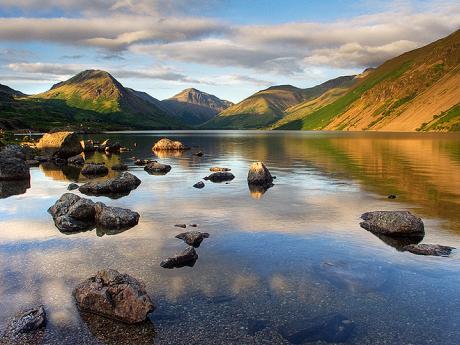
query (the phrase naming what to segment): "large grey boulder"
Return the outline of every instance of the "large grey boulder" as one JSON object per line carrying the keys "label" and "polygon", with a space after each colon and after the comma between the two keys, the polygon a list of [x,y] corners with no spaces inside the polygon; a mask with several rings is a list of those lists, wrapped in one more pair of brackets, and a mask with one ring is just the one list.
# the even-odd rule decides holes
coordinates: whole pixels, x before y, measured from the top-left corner
{"label": "large grey boulder", "polygon": [[144,283],[139,281],[127,274],[122,274],[115,270],[108,269],[100,271],[94,276],[90,277],[75,288],[73,293],[78,307],[82,310],[131,324],[142,322],[146,320],[148,314],[154,310],[155,306],[146,292]]}
{"label": "large grey boulder", "polygon": [[93,181],[86,183],[79,187],[79,191],[84,194],[88,195],[92,195],[129,194],[130,191],[135,189],[141,184],[141,180],[134,175],[128,172],[123,172],[122,174],[114,178],[112,178],[102,182],[97,182]]}
{"label": "large grey boulder", "polygon": [[364,220],[360,224],[361,227],[367,230],[377,234],[391,236],[403,236],[407,237],[414,236],[424,236],[424,225],[422,220],[408,211],[374,211],[365,213],[360,217]]}
{"label": "large grey boulder", "polygon": [[98,202],[95,206],[95,220],[97,225],[102,227],[105,229],[125,229],[130,228],[138,224],[139,219],[140,215],[136,212],[130,210],[117,207],[109,207],[102,203]]}
{"label": "large grey boulder", "polygon": [[30,179],[30,169],[28,165],[27,165],[25,161],[19,158],[2,156],[0,154],[0,181],[25,180]]}
{"label": "large grey boulder", "polygon": [[196,262],[198,258],[198,255],[193,247],[189,247],[180,253],[174,256],[166,259],[161,262],[160,265],[161,267],[170,269],[174,268],[178,268],[186,266],[193,267]]}
{"label": "large grey boulder", "polygon": [[55,204],[48,209],[48,211],[52,216],[56,226],[61,232],[75,232],[89,230],[95,227],[95,205],[91,200],[82,198],[75,194],[71,193],[64,193],[61,197]]}
{"label": "large grey boulder", "polygon": [[47,154],[55,156],[62,158],[66,158],[74,156],[80,154],[83,150],[79,138],[77,134],[73,132],[57,132],[53,133],[45,133],[38,143],[37,148],[41,150]]}
{"label": "large grey boulder", "polygon": [[259,162],[254,162],[250,167],[248,174],[247,180],[249,185],[268,186],[272,185],[273,179],[272,175],[264,164],[265,163]]}
{"label": "large grey boulder", "polygon": [[179,151],[188,149],[188,147],[187,147],[179,141],[173,141],[167,138],[163,138],[156,142],[152,148],[153,151],[162,151],[175,150]]}

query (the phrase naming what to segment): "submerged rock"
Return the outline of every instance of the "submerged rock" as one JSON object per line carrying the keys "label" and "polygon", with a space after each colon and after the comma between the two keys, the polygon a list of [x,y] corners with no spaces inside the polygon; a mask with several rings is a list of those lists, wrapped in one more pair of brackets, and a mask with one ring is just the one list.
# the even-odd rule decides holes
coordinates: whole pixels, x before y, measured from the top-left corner
{"label": "submerged rock", "polygon": [[390,236],[424,236],[424,225],[422,220],[411,213],[407,211],[376,211],[364,213],[361,217],[364,221],[360,223],[360,226],[365,229],[374,233]]}
{"label": "submerged rock", "polygon": [[248,173],[247,182],[251,185],[268,186],[272,185],[273,179],[273,178],[269,171],[264,164],[265,163],[260,162],[256,162],[251,165]]}
{"label": "submerged rock", "polygon": [[171,167],[170,165],[162,164],[158,162],[154,161],[152,161],[148,163],[147,164],[144,168],[144,170],[148,172],[150,174],[164,174],[168,173],[171,169]]}
{"label": "submerged rock", "polygon": [[148,314],[156,308],[145,290],[145,284],[126,274],[121,274],[115,270],[109,269],[100,271],[95,275],[78,285],[74,290],[74,296],[78,306],[81,310],[86,311],[117,320],[130,324],[142,322],[146,320]]}
{"label": "submerged rock", "polygon": [[210,180],[210,181],[215,183],[229,181],[233,180],[235,177],[232,173],[228,172],[215,172],[204,178],[204,180]]}
{"label": "submerged rock", "polygon": [[209,237],[209,233],[204,233],[197,231],[189,231],[191,232],[187,232],[181,233],[175,236],[176,238],[181,239],[187,244],[196,248],[200,246],[201,243],[204,239]]}
{"label": "submerged rock", "polygon": [[126,171],[128,170],[128,166],[125,164],[119,163],[114,165],[110,168],[113,170],[116,171]]}
{"label": "submerged rock", "polygon": [[198,255],[193,247],[189,247],[182,251],[181,253],[177,254],[173,257],[168,258],[162,261],[160,264],[161,267],[170,269],[174,268],[178,268],[186,266],[193,267],[196,262],[198,258]]}
{"label": "submerged rock", "polygon": [[435,244],[412,244],[404,247],[404,250],[408,251],[414,254],[420,255],[439,256],[448,256],[450,255],[452,250],[455,249],[454,247],[446,246]]}
{"label": "submerged rock", "polygon": [[94,163],[86,163],[81,171],[82,175],[93,176],[104,176],[108,174],[109,170],[104,164]]}
{"label": "submerged rock", "polygon": [[84,194],[89,195],[112,195],[110,194],[118,195],[129,194],[129,192],[137,188],[141,184],[141,180],[134,175],[128,172],[123,172],[122,174],[114,178],[109,179],[101,182],[96,182],[94,181],[86,183],[79,187],[79,191]]}
{"label": "submerged rock", "polygon": [[200,181],[196,183],[193,185],[194,188],[201,189],[205,187],[205,186],[204,182]]}
{"label": "submerged rock", "polygon": [[347,341],[352,334],[355,327],[353,321],[340,314],[333,314],[311,319],[301,320],[296,320],[279,328],[279,331],[282,336],[292,344],[302,344],[310,342],[316,342],[321,341],[333,343],[342,343]]}
{"label": "submerged rock", "polygon": [[8,332],[14,335],[22,333],[26,333],[34,331],[46,325],[46,314],[43,306],[38,306],[22,313],[11,322],[8,326]]}
{"label": "submerged rock", "polygon": [[130,210],[117,207],[109,207],[102,203],[99,202],[95,204],[95,221],[98,226],[101,226],[105,229],[125,229],[130,228],[138,224],[139,219],[140,215],[136,212]]}
{"label": "submerged rock", "polygon": [[212,172],[227,172],[232,170],[230,168],[222,167],[211,167],[209,170]]}
{"label": "submerged rock", "polygon": [[153,151],[162,151],[162,150],[166,151],[170,150],[181,151],[188,149],[188,148],[179,141],[173,141],[167,138],[163,138],[156,142],[152,148]]}
{"label": "submerged rock", "polygon": [[83,150],[81,144],[77,134],[73,132],[57,132],[53,133],[45,133],[38,143],[37,148],[45,152],[50,155],[55,156],[62,158],[66,158],[74,156],[80,154]]}

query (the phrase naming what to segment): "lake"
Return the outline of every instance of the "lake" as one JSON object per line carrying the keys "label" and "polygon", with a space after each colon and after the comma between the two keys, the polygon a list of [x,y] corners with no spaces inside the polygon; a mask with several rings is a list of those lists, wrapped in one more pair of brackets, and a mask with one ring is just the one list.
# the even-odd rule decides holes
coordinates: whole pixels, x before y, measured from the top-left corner
{"label": "lake", "polygon": [[[138,188],[122,198],[90,197],[108,205],[129,208],[140,213],[139,225],[120,233],[93,231],[70,234],[60,233],[46,210],[66,191],[69,183],[87,181],[76,169],[61,169],[51,164],[31,168],[31,185],[24,194],[8,196],[8,189],[3,187],[0,202],[0,319],[2,323],[22,309],[42,303],[47,308],[48,322],[42,342],[49,344],[291,344],[280,330],[299,322],[316,324],[339,315],[353,323],[352,333],[345,342],[351,344],[460,344],[460,254],[454,250],[450,257],[425,257],[403,251],[400,243],[382,240],[359,226],[361,213],[375,210],[408,210],[424,219],[426,234],[423,242],[460,247],[460,134],[425,134],[232,131],[181,132],[123,132],[88,136],[95,140],[114,139],[133,151],[109,156],[99,153],[87,157],[88,161],[105,162],[108,166],[123,161],[142,182]],[[150,316],[151,322],[136,326],[126,326],[96,316],[79,314],[71,293],[76,285],[102,268],[113,268],[143,281],[157,308]],[[197,229],[211,234],[197,250],[199,257],[194,266],[168,270],[159,266],[160,261],[184,249],[186,245],[174,236],[184,230],[173,226],[179,223],[198,224]],[[273,187],[265,191],[249,189],[246,180],[251,161],[264,161],[275,178]],[[193,149],[180,154],[155,156],[151,150],[153,143],[163,137],[179,140]],[[205,182],[205,188],[198,190],[192,186],[208,174],[211,166],[230,167],[236,179],[228,183]],[[167,175],[150,175],[132,161],[131,157],[156,159],[173,167]],[[324,332],[314,328],[311,343],[326,343]],[[203,151],[203,158],[191,155]]]}

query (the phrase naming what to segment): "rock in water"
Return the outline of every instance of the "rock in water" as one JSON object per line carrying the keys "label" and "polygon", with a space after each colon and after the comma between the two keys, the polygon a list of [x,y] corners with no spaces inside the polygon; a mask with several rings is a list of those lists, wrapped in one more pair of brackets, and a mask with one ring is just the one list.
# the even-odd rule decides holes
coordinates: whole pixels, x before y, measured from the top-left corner
{"label": "rock in water", "polygon": [[222,167],[211,167],[210,170],[212,172],[227,172],[232,170],[230,168]]}
{"label": "rock in water", "polygon": [[210,180],[210,181],[215,183],[220,182],[230,181],[234,179],[235,177],[232,173],[228,172],[215,172],[204,178],[206,180]]}
{"label": "rock in water", "polygon": [[18,158],[10,157],[6,157],[0,156],[0,181],[26,180],[30,179],[30,169],[24,160]]}
{"label": "rock in water", "polygon": [[188,247],[182,252],[178,254],[177,254],[173,257],[168,258],[162,261],[160,264],[161,267],[170,269],[174,268],[178,268],[186,266],[193,267],[196,262],[198,258],[198,255],[193,247]]}
{"label": "rock in water", "polygon": [[326,341],[324,342],[339,343],[346,342],[352,334],[355,326],[353,322],[341,314],[334,314],[305,320],[297,320],[287,324],[279,328],[279,331],[282,336],[292,344],[303,344],[309,342]]}
{"label": "rock in water", "polygon": [[69,191],[78,189],[79,187],[79,185],[75,183],[70,183],[67,188]]}
{"label": "rock in water", "polygon": [[22,313],[11,322],[8,327],[8,333],[15,335],[22,333],[26,333],[34,331],[40,328],[45,326],[46,322],[46,314],[43,306],[40,306],[29,310]]}
{"label": "rock in water", "polygon": [[83,151],[84,152],[88,153],[96,151],[93,140],[81,140],[80,143],[82,147]]}
{"label": "rock in water", "polygon": [[109,139],[107,139],[102,143],[100,144],[99,149],[100,151],[104,151],[107,153],[119,153],[121,149],[122,145],[118,142],[114,142]]}
{"label": "rock in water", "polygon": [[56,226],[60,230],[64,232],[72,232],[89,230],[93,228],[95,224],[95,204],[90,200],[81,198],[77,195],[70,193],[64,193],[61,197],[53,206],[48,209],[48,211],[52,216]]}
{"label": "rock in water", "polygon": [[74,291],[74,296],[78,306],[81,310],[90,312],[131,324],[138,323],[146,320],[148,314],[153,311],[155,307],[145,289],[145,284],[126,274],[120,274],[117,270],[106,269],[98,272],[95,276],[91,277],[77,286]]}
{"label": "rock in water", "polygon": [[138,224],[139,219],[140,215],[136,212],[130,210],[117,207],[109,207],[102,203],[99,202],[95,204],[95,220],[97,225],[102,227],[106,229],[125,229],[130,228]]}
{"label": "rock in water", "polygon": [[200,181],[196,183],[193,185],[194,188],[201,189],[205,187],[205,186],[204,182]]}
{"label": "rock in water", "polygon": [[183,145],[180,141],[173,141],[169,139],[165,138],[163,138],[156,142],[152,148],[153,151],[169,151],[167,150],[176,151],[182,151],[188,149],[187,147]]}
{"label": "rock in water", "polygon": [[273,178],[269,171],[264,164],[265,163],[259,162],[254,162],[250,167],[247,178],[248,184],[252,185],[267,186],[271,185],[273,181]]}
{"label": "rock in water", "polygon": [[204,155],[203,152],[199,151],[200,152],[193,153],[194,156],[201,157]]}
{"label": "rock in water", "polygon": [[452,250],[456,248],[453,247],[434,244],[412,244],[404,247],[404,250],[406,250],[414,254],[420,255],[441,256],[448,256],[450,255]]}
{"label": "rock in water", "polygon": [[18,195],[26,193],[27,189],[30,188],[30,179],[26,179],[28,180],[18,180],[4,181],[0,181],[0,199],[3,198],[7,198],[14,195]]}
{"label": "rock in water", "polygon": [[360,223],[360,226],[365,229],[374,233],[389,236],[424,236],[424,225],[422,220],[411,213],[407,211],[376,211],[364,213],[361,217],[364,221]]}
{"label": "rock in water", "polygon": [[84,159],[81,155],[77,155],[75,156],[70,157],[67,159],[67,163],[71,165],[80,166],[84,165]]}
{"label": "rock in water", "polygon": [[189,231],[191,232],[187,232],[181,233],[175,236],[176,238],[184,240],[184,242],[191,246],[198,248],[204,239],[209,237],[209,233],[202,233],[198,231]]}
{"label": "rock in water", "polygon": [[66,158],[74,156],[80,154],[83,150],[79,139],[77,134],[73,132],[57,132],[53,133],[46,133],[40,140],[37,145],[37,147],[48,154],[62,158]]}
{"label": "rock in water", "polygon": [[109,171],[107,167],[103,164],[93,163],[86,163],[81,171],[82,174],[88,176],[103,176],[107,175]]}
{"label": "rock in water", "polygon": [[162,164],[158,162],[154,161],[150,161],[152,162],[148,162],[144,169],[146,171],[150,174],[164,174],[168,173],[171,169],[171,167],[170,165]]}
{"label": "rock in water", "polygon": [[114,165],[110,168],[113,170],[116,171],[126,171],[128,170],[128,166],[125,164],[119,163]]}
{"label": "rock in water", "polygon": [[84,194],[89,195],[110,195],[112,194],[117,195],[129,194],[129,192],[137,188],[140,184],[141,180],[134,175],[128,172],[124,172],[119,176],[115,177],[102,182],[89,182],[79,187],[79,191]]}

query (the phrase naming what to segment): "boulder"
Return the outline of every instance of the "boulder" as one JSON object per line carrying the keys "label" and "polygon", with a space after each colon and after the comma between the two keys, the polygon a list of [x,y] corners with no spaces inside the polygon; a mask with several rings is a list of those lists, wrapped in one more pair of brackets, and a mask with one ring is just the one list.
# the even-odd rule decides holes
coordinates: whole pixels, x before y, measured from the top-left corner
{"label": "boulder", "polygon": [[118,163],[116,164],[114,164],[111,168],[112,170],[117,171],[126,171],[128,170],[128,166],[126,164]]}
{"label": "boulder", "polygon": [[211,167],[209,170],[212,172],[227,172],[232,170],[230,168],[222,167]]}
{"label": "boulder", "polygon": [[156,142],[152,148],[153,151],[164,151],[173,150],[180,151],[188,149],[187,147],[183,145],[180,141],[173,141],[167,138],[163,138]]}
{"label": "boulder", "polygon": [[8,157],[0,155],[0,181],[23,180],[30,180],[30,168],[23,159],[12,157]]}
{"label": "boulder", "polygon": [[82,175],[93,176],[104,176],[108,174],[109,170],[104,164],[92,163],[86,163],[81,171]]}
{"label": "boulder", "polygon": [[374,233],[389,236],[403,236],[407,237],[412,236],[424,236],[424,225],[422,220],[408,211],[374,211],[364,213],[361,217],[364,221],[360,223],[360,226],[365,229]]}
{"label": "boulder", "polygon": [[46,325],[46,314],[45,310],[43,306],[39,306],[23,312],[12,320],[8,325],[5,332],[7,336],[10,340],[16,336],[27,333],[30,333],[42,328]]}
{"label": "boulder", "polygon": [[154,161],[150,162],[144,167],[144,170],[148,172],[150,174],[165,174],[167,173],[171,170],[171,166],[170,165],[162,164],[158,162]]}
{"label": "boulder", "polygon": [[215,172],[204,178],[204,180],[210,180],[210,181],[215,183],[218,182],[232,181],[235,177],[232,173],[228,172]]}
{"label": "boulder", "polygon": [[248,174],[247,180],[248,184],[253,185],[265,186],[269,186],[273,183],[273,178],[269,171],[264,164],[265,163],[259,162],[254,162],[250,167]]}
{"label": "boulder", "polygon": [[278,329],[279,333],[288,341],[293,344],[300,344],[316,342],[343,343],[347,341],[352,334],[355,327],[353,321],[340,314],[332,314],[309,319],[297,319],[294,321],[284,325]]}
{"label": "boulder", "polygon": [[174,268],[178,268],[186,266],[193,267],[196,262],[198,258],[198,256],[194,248],[193,247],[189,247],[180,253],[174,256],[166,259],[161,262],[160,265],[161,267],[170,269]]}
{"label": "boulder", "polygon": [[78,166],[83,166],[85,162],[84,158],[80,155],[76,155],[76,156],[69,157],[67,160],[67,163],[71,165]]}
{"label": "boulder", "polygon": [[88,153],[96,151],[96,146],[95,148],[93,140],[82,140],[80,143],[82,147],[83,151],[84,152]]}
{"label": "boulder", "polygon": [[197,231],[191,231],[187,232],[181,233],[175,236],[176,238],[181,239],[187,244],[196,248],[200,246],[201,243],[204,239],[209,237],[209,233],[204,233]]}
{"label": "boulder", "polygon": [[37,145],[37,148],[51,155],[56,156],[62,158],[66,158],[74,156],[80,154],[83,150],[81,144],[77,134],[73,132],[56,132],[54,133],[46,133],[40,140]]}
{"label": "boulder", "polygon": [[16,180],[4,181],[0,181],[0,199],[3,198],[7,198],[14,195],[18,195],[26,193],[27,189],[30,188],[30,179],[25,179],[23,180]]}
{"label": "boulder", "polygon": [[455,249],[454,247],[446,246],[435,244],[412,244],[404,247],[404,250],[408,251],[414,254],[420,255],[441,256],[448,256],[450,255],[452,250]]}
{"label": "boulder", "polygon": [[129,324],[133,324],[145,321],[149,313],[156,309],[145,289],[145,284],[126,274],[122,274],[115,270],[108,269],[100,271],[94,276],[90,277],[75,288],[73,293],[78,307],[82,310],[124,322]]}
{"label": "boulder", "polygon": [[273,184],[266,185],[262,185],[248,184],[249,191],[252,198],[255,199],[261,199],[267,190],[274,186]]}
{"label": "boulder", "polygon": [[79,187],[79,185],[75,183],[70,183],[67,188],[69,191],[78,189]]}
{"label": "boulder", "polygon": [[20,145],[12,144],[2,147],[0,153],[0,157],[1,159],[6,158],[17,158],[22,160],[26,160],[27,159],[25,151]]}
{"label": "boulder", "polygon": [[109,179],[102,182],[97,182],[93,181],[86,183],[79,187],[79,191],[84,194],[89,195],[100,195],[121,194],[119,195],[127,194],[131,191],[137,188],[140,184],[141,180],[134,175],[128,172],[124,172],[118,176],[114,178]]}
{"label": "boulder", "polygon": [[70,193],[64,193],[61,197],[55,204],[48,209],[48,211],[52,216],[56,226],[61,232],[74,232],[90,230],[95,227],[95,205],[91,200],[82,198],[77,195]]}
{"label": "boulder", "polygon": [[201,189],[205,187],[205,186],[204,182],[200,181],[196,183],[193,185],[194,188]]}
{"label": "boulder", "polygon": [[105,229],[127,229],[132,227],[138,224],[139,219],[140,215],[136,212],[130,210],[117,207],[109,207],[102,203],[98,202],[95,206],[95,220],[97,225],[102,227]]}

